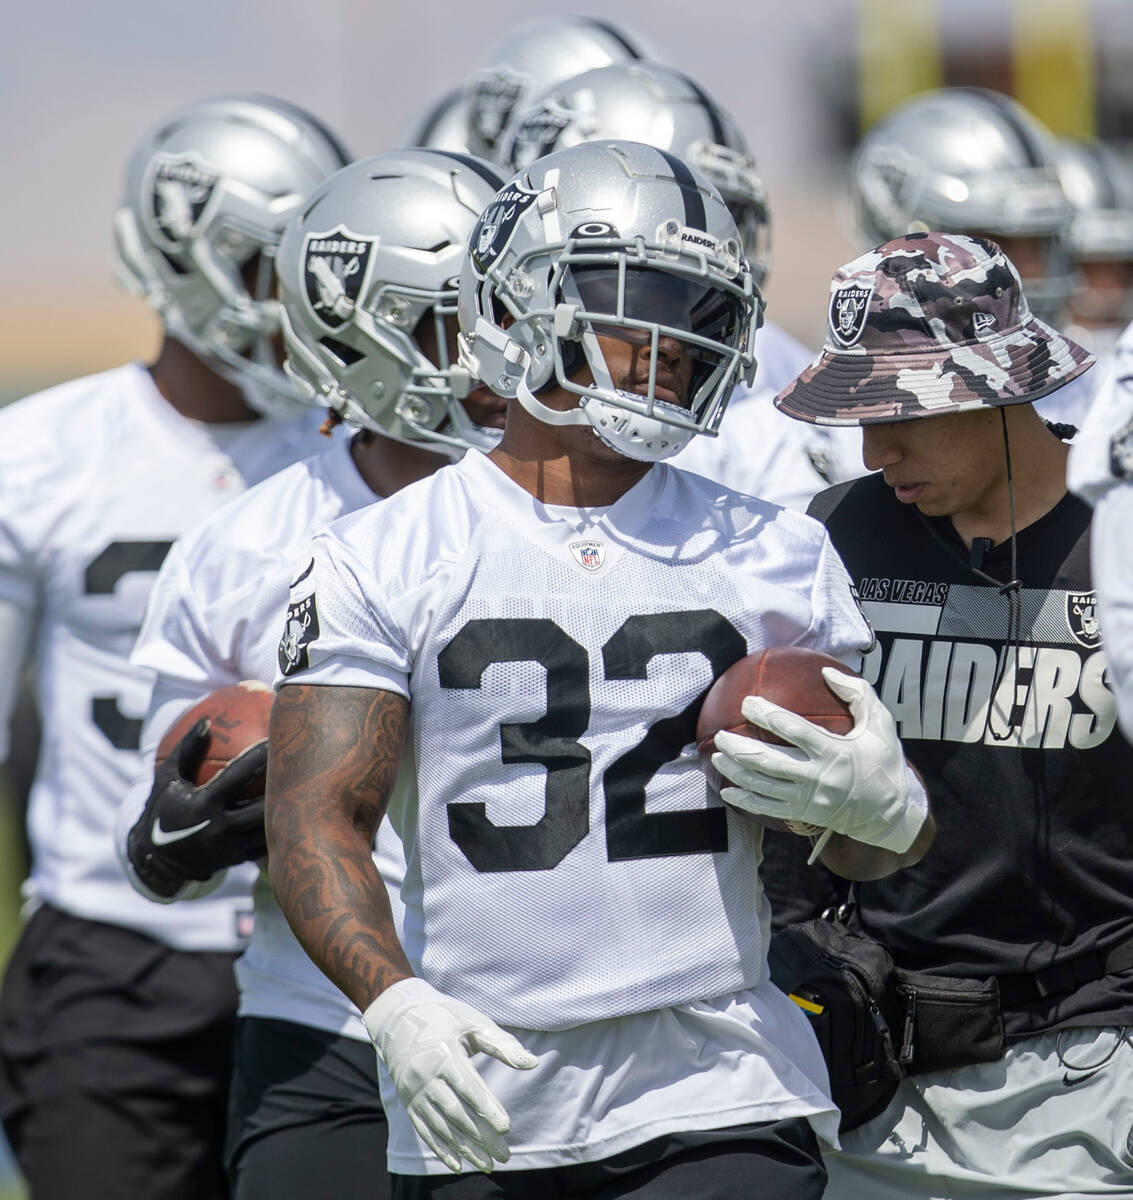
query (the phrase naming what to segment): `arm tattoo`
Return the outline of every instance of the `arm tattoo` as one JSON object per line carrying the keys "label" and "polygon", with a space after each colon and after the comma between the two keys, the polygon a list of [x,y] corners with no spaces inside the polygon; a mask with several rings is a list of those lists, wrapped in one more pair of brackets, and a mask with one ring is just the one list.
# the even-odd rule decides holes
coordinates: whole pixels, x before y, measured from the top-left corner
{"label": "arm tattoo", "polygon": [[395,932],[388,895],[372,859],[373,840],[396,780],[406,734],[409,702],[395,694],[374,688],[292,685],[279,689],[271,722],[266,811],[270,880],[279,904],[294,933],[312,960],[362,1010],[391,983],[413,974]]}

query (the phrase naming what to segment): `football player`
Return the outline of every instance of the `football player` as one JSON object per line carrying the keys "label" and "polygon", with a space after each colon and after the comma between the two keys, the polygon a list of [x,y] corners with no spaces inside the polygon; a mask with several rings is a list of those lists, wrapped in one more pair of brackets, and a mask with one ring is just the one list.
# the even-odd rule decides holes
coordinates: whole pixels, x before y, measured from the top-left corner
{"label": "football player", "polygon": [[[180,777],[172,757],[153,779],[154,749],[161,735],[185,709],[214,689],[245,679],[273,680],[293,558],[312,535],[338,517],[393,494],[473,446],[487,451],[499,440],[505,402],[476,384],[456,362],[456,281],[473,222],[504,181],[491,164],[463,155],[411,149],[367,157],[333,175],[312,194],[284,234],[278,259],[288,369],[314,402],[328,406],[359,432],[251,490],[175,545],[158,575],[132,661],[157,675],[142,735],[143,773],[119,815],[119,843],[137,887],[155,900],[192,899],[219,883],[227,866],[264,855],[263,805],[245,797],[246,760],[238,760],[200,789]],[[312,963],[295,941],[264,880],[254,889],[255,927],[249,947],[236,966],[241,998],[228,1154],[235,1198],[285,1200],[332,1194],[340,1200],[386,1196],[385,1123],[369,1039],[357,1009]],[[374,859],[396,905],[404,872],[401,844],[385,822]],[[289,642],[285,664],[299,656],[306,631]]]}
{"label": "football player", "polygon": [[6,671],[14,674],[33,644],[43,740],[27,818],[33,863],[25,888],[30,917],[9,964],[0,1004],[0,1115],[35,1196],[210,1198],[224,1194],[221,1149],[236,1001],[231,962],[246,933],[247,893],[165,911],[133,893],[118,864],[112,834],[115,813],[139,766],[138,737],[151,675],[126,661],[155,574],[176,537],[246,488],[307,453],[314,427],[279,365],[272,260],[283,224],[314,185],[348,160],[336,138],[309,113],[267,96],[226,96],[190,104],[154,125],[131,155],[115,229],[120,270],[160,314],[165,334],[157,358],[68,383],[13,404],[0,413],[0,635]]}
{"label": "football player", "polygon": [[1099,361],[1097,372],[1100,380],[1104,377],[1118,339],[1133,316],[1133,169],[1123,154],[1102,141],[1062,138],[1057,141],[1057,159],[1061,184],[1074,209],[1068,241],[1077,283],[1068,303],[1072,324],[1067,331],[1095,354]]}
{"label": "football player", "polygon": [[[864,250],[911,232],[946,231],[991,239],[1003,249],[1020,273],[1032,312],[1057,326],[1065,321],[1074,281],[1068,249],[1073,210],[1060,184],[1055,141],[1049,131],[1017,102],[992,90],[959,87],[940,89],[912,97],[876,123],[861,139],[850,166],[850,189]],[[1058,426],[1079,427],[1097,385],[1092,373],[1038,400],[1035,410]]]}
{"label": "football player", "polygon": [[617,62],[641,60],[650,56],[636,39],[607,21],[584,16],[569,16],[525,24],[492,49],[469,78],[464,90],[467,105],[468,147],[475,153],[503,163],[503,145],[510,124],[527,106],[535,92],[588,70]]}
{"label": "football player", "polygon": [[[799,1009],[766,980],[766,912],[757,877],[761,826],[709,796],[692,745],[698,707],[711,681],[746,652],[792,642],[856,661],[872,640],[839,562],[812,521],[660,462],[718,421],[736,378],[750,373],[760,303],[732,216],[711,183],[673,155],[636,142],[582,144],[539,160],[495,195],[473,231],[459,289],[462,361],[509,401],[503,441],[486,456],[475,452],[384,502],[334,523],[300,559],[288,611],[312,618],[282,665],[271,735],[267,820],[271,883],[284,914],[309,954],[360,1009],[381,1061],[395,1197],[737,1196],[752,1185],[775,1197],[820,1197],[825,1182],[817,1138],[835,1139],[837,1122],[817,1045]],[[847,739],[811,733],[805,750],[769,748],[767,788],[809,795],[835,832],[824,860],[844,867],[856,854],[881,873],[918,857],[932,835],[924,798],[871,689],[858,678],[846,685],[858,722]],[[389,812],[407,853],[400,935],[369,851],[405,752],[417,787],[399,789]],[[852,814],[843,787],[827,776],[861,768]],[[761,744],[742,737],[719,760]],[[453,1178],[466,1163],[492,1175]]]}
{"label": "football player", "polygon": [[[733,118],[695,81],[674,69],[651,62],[625,62],[590,70],[545,90],[513,122],[500,153],[518,171],[544,155],[585,141],[615,138],[644,142],[675,154],[701,171],[718,189],[734,217],[757,288],[764,289],[770,265],[770,218],[765,190],[746,140]],[[835,431],[794,427],[774,409],[770,399],[809,364],[815,355],[785,331],[765,319],[756,334],[754,352],[758,368],[753,388],[741,383],[729,403],[727,437],[692,439],[675,464],[788,507],[803,508],[826,484],[861,473],[858,438]]]}

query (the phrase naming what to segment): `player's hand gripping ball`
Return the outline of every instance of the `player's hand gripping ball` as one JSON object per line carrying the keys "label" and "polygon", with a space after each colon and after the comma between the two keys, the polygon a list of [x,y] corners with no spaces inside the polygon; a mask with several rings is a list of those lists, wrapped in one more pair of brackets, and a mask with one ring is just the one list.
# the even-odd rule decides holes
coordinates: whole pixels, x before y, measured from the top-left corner
{"label": "player's hand gripping ball", "polygon": [[[267,685],[251,679],[221,688],[211,693],[181,715],[161,739],[157,750],[155,766],[159,767],[173,752],[188,732],[202,719],[208,719],[208,741],[200,750],[190,781],[198,786],[209,782],[216,774],[250,747],[267,740],[275,693]],[[263,795],[263,780],[251,781],[249,796]]]}
{"label": "player's hand gripping ball", "polygon": [[[832,667],[848,675],[855,675],[852,669],[829,655],[801,647],[779,646],[739,659],[715,681],[706,696],[698,717],[696,739],[702,765],[710,786],[717,795],[728,784],[711,765],[715,734],[724,730],[780,746],[790,744],[764,727],[747,721],[740,709],[746,696],[758,695],[834,733],[846,734],[854,727],[854,719],[846,702],[831,691],[821,673],[823,667]],[[810,836],[821,832],[821,827],[752,813],[752,818],[768,828]]]}

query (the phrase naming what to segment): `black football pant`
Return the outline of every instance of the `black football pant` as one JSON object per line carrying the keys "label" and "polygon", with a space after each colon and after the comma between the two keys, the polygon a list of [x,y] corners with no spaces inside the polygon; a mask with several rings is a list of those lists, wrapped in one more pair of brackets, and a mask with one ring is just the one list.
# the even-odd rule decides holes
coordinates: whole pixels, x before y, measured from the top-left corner
{"label": "black football pant", "polygon": [[612,1157],[592,1163],[533,1170],[499,1170],[487,1175],[471,1169],[463,1175],[393,1176],[393,1200],[553,1200],[772,1200],[821,1200],[827,1179],[816,1137],[804,1118],[791,1118],[773,1122],[663,1136]]}
{"label": "black football pant", "polygon": [[32,916],[11,958],[0,994],[0,1118],[35,1200],[221,1200],[228,1195],[222,1162],[236,1005],[232,954],[178,952],[131,930],[81,919],[44,905]]}

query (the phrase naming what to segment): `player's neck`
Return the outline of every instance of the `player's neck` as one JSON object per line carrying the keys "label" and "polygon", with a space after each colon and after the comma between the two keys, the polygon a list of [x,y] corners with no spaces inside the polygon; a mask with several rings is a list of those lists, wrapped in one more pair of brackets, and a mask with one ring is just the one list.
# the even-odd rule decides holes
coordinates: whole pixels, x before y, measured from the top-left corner
{"label": "player's neck", "polygon": [[361,436],[354,437],[351,442],[350,451],[353,462],[365,482],[376,495],[384,498],[431,474],[451,461],[448,457],[419,447],[406,444],[376,434],[368,440]]}
{"label": "player's neck", "polygon": [[653,464],[624,457],[598,439],[590,425],[551,426],[538,421],[513,400],[509,405],[506,429],[499,445],[488,456],[509,478],[544,504],[567,507],[594,508],[613,504],[649,471]]}
{"label": "player's neck", "polygon": [[248,406],[239,387],[219,375],[188,348],[167,335],[163,340],[157,359],[148,368],[159,393],[181,415],[191,420],[219,424],[254,420],[260,415]]}

